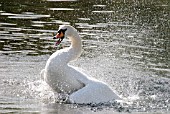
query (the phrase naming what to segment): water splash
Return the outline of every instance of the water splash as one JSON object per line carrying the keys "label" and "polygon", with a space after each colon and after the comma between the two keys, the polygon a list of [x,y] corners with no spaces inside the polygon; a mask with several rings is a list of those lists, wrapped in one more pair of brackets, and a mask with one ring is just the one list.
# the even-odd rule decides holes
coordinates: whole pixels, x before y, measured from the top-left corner
{"label": "water splash", "polygon": [[28,87],[26,91],[29,92],[32,97],[36,99],[40,100],[45,103],[54,103],[55,101],[55,95],[54,93],[48,85],[48,83],[47,85],[44,81],[40,80],[37,80],[39,81],[36,81],[28,83]]}

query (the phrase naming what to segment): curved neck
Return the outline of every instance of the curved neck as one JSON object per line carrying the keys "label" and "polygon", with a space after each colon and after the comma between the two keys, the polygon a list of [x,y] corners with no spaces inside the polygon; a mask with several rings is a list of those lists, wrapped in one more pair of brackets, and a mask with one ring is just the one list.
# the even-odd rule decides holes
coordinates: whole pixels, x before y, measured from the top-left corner
{"label": "curved neck", "polygon": [[67,52],[71,54],[69,54],[70,56],[70,60],[69,61],[75,60],[76,59],[81,55],[82,45],[80,35],[79,37],[78,33],[73,34],[75,35],[69,37],[69,38],[71,41],[71,45],[69,51]]}

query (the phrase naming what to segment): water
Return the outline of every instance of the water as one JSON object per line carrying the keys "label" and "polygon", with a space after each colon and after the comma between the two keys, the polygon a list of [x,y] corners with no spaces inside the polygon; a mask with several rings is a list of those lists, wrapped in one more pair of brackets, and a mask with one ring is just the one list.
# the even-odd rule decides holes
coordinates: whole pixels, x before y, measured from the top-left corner
{"label": "water", "polygon": [[[131,112],[134,113],[170,113],[170,72],[169,53],[170,49],[169,20],[169,0],[161,0],[157,1],[149,0],[143,0],[139,1],[135,0],[92,0],[81,0],[79,1],[73,0],[16,0],[1,0],[0,3],[0,84],[0,113],[71,113],[75,114],[86,113],[120,113],[118,112],[127,113]],[[81,105],[57,103],[54,102],[52,92],[46,88],[46,85],[40,81],[39,72],[44,68],[46,61],[52,53],[61,48],[70,46],[68,39],[64,39],[61,46],[57,47],[54,46],[53,34],[61,24],[72,24],[79,32],[83,42],[83,51],[81,56],[77,61],[70,63],[85,70],[89,74],[98,79],[106,82],[124,98],[127,98],[131,101],[127,103],[120,103]]]}

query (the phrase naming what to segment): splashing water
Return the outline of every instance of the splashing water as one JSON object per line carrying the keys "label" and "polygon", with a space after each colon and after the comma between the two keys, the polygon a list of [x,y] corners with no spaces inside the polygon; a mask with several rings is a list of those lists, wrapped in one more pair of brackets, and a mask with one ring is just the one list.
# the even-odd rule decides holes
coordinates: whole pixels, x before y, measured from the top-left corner
{"label": "splashing water", "polygon": [[[111,1],[107,0],[103,1],[95,0],[91,1],[87,0],[75,1],[77,0],[37,0],[32,0],[32,2],[27,0],[21,1],[13,1],[1,0],[0,3],[0,113],[25,113],[29,112],[36,113],[89,113],[96,111],[103,113],[124,112],[142,112],[155,113],[153,112],[169,113],[170,107],[170,88],[169,51],[169,0],[155,1],[150,0],[146,1],[127,0]],[[46,61],[52,53],[60,48],[67,47],[71,44],[65,38],[60,47],[54,47],[53,34],[57,32],[56,28],[62,24],[71,24],[78,30],[81,36],[84,50],[80,58],[77,62],[69,63],[85,70],[85,72],[100,80],[106,82],[124,98],[124,102],[117,102],[83,105],[71,104],[63,103],[62,98],[66,99],[68,96],[62,96],[53,93],[46,83],[40,80],[40,76],[38,75],[44,67]]]}

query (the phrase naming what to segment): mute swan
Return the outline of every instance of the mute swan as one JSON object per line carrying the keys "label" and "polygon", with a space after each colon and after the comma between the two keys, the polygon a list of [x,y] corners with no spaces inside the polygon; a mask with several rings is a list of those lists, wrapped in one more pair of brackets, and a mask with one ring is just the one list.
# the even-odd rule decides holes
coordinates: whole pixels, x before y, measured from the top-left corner
{"label": "mute swan", "polygon": [[68,102],[71,103],[76,103],[81,104],[86,103],[84,104],[91,103],[97,103],[106,102],[114,100],[120,100],[121,98],[106,84],[91,77],[90,77],[76,68],[67,64],[71,61],[74,60],[79,57],[81,53],[82,45],[80,37],[76,29],[69,25],[61,25],[58,30],[57,35],[53,38],[58,40],[56,44],[60,44],[63,39],[63,38],[68,37],[71,42],[71,46],[67,48],[59,50],[52,54],[48,60],[46,64],[45,69],[43,69],[41,73],[41,77],[43,77],[43,79],[54,91],[55,92],[63,94],[68,94]]}

